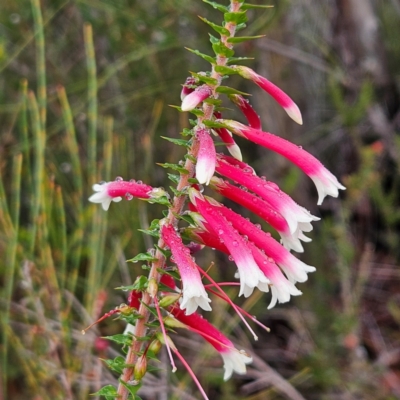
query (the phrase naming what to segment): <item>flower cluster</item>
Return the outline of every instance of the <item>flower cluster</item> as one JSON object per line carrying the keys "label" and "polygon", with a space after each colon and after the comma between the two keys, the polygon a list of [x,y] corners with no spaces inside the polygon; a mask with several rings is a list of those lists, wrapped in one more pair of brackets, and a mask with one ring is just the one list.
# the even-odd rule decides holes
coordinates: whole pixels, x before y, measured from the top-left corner
{"label": "flower cluster", "polygon": [[[134,334],[138,337],[147,335],[145,324],[149,318],[148,308],[156,309],[163,342],[179,356],[178,350],[167,334],[169,326],[188,329],[200,335],[220,353],[224,361],[225,372],[224,379],[228,379],[233,371],[243,374],[252,358],[244,352],[236,350],[232,342],[197,312],[199,307],[206,312],[211,311],[211,293],[228,302],[243,319],[246,312],[235,305],[222,289],[195,260],[194,253],[206,247],[216,249],[226,254],[236,267],[231,276],[239,280],[230,284],[239,286],[238,295],[248,297],[256,290],[272,293],[269,308],[289,301],[291,297],[302,294],[295,284],[304,282],[315,269],[296,258],[290,251],[303,252],[303,243],[312,240],[306,235],[313,230],[312,223],[319,219],[297,203],[274,183],[257,175],[254,169],[242,159],[242,153],[233,136],[249,140],[281,155],[293,163],[312,179],[318,192],[318,205],[328,195],[337,197],[340,189],[345,189],[331,173],[312,155],[300,147],[263,129],[260,118],[248,101],[241,94],[220,85],[224,77],[235,74],[253,82],[271,96],[296,123],[303,124],[299,108],[289,96],[268,80],[247,67],[227,64],[232,54],[232,38],[237,26],[244,21],[245,10],[240,10],[244,2],[232,1],[225,14],[225,21],[222,27],[216,28],[214,23],[206,22],[221,34],[221,40],[212,42],[216,54],[211,73],[194,74],[186,80],[181,92],[181,111],[193,113],[198,119],[191,129],[184,132],[190,139],[184,143],[188,151],[186,161],[175,166],[177,187],[171,200],[162,188],[154,188],[139,181],[125,181],[118,177],[115,181],[92,186],[96,193],[88,200],[102,205],[106,211],[112,202],[135,197],[151,202],[161,202],[169,207],[166,217],[154,224],[152,234],[159,237],[156,249],[138,258],[151,264],[150,275],[144,284],[135,286],[131,294],[130,307],[136,309],[140,317],[135,323]],[[280,235],[280,241],[275,239],[257,223],[243,217],[212,197],[215,192],[247,209],[263,220]],[[218,98],[224,92],[230,101],[235,104],[247,120],[247,124],[222,118],[224,110]],[[127,358],[127,364],[143,361],[147,351],[137,340]],[[213,136],[224,143],[230,155],[217,153]],[[132,374],[127,367],[122,378],[126,382]],[[204,194],[204,185],[208,193]],[[203,279],[211,283],[204,284]]]}

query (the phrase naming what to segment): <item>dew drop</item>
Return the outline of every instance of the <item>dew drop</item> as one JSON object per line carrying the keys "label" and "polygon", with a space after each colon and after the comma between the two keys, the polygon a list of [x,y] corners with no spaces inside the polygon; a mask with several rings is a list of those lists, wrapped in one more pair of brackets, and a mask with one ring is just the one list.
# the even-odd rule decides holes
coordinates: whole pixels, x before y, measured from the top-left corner
{"label": "dew drop", "polygon": [[125,199],[129,201],[133,199],[134,196],[130,193],[128,192],[126,193],[125,194]]}
{"label": "dew drop", "polygon": [[228,259],[230,261],[234,261],[233,257],[231,256],[229,256]]}
{"label": "dew drop", "polygon": [[302,146],[298,146],[299,149],[303,149],[303,147]]}
{"label": "dew drop", "polygon": [[139,179],[136,183],[140,185],[144,183],[140,180]]}
{"label": "dew drop", "polygon": [[219,231],[218,229],[218,234],[220,235],[224,234],[224,232],[221,228]]}
{"label": "dew drop", "polygon": [[[270,232],[266,232],[266,236],[271,237],[271,233]],[[261,227],[260,226],[260,228],[261,228]]]}
{"label": "dew drop", "polygon": [[106,184],[106,181],[101,181],[100,180],[99,185],[103,185]]}
{"label": "dew drop", "polygon": [[116,183],[117,182],[123,181],[123,178],[119,176],[118,175],[115,179]]}
{"label": "dew drop", "polygon": [[130,179],[129,182],[132,183],[136,183],[136,180],[134,179]]}
{"label": "dew drop", "polygon": [[261,229],[261,224],[255,224],[255,226],[257,229]]}
{"label": "dew drop", "polygon": [[261,176],[261,179],[265,181],[268,179],[264,176]]}
{"label": "dew drop", "polygon": [[232,242],[232,245],[235,247],[237,247],[239,243],[235,240]]}

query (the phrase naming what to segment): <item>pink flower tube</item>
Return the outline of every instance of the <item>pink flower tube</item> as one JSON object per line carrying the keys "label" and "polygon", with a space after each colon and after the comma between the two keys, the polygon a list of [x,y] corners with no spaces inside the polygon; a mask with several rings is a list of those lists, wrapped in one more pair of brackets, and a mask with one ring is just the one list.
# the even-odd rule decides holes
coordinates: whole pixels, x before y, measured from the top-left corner
{"label": "pink flower tube", "polygon": [[216,169],[218,173],[230,179],[252,191],[270,204],[271,208],[275,210],[283,216],[286,220],[292,234],[298,230],[309,232],[313,229],[310,222],[320,220],[304,208],[300,206],[289,196],[280,190],[276,184],[265,180],[255,175],[252,168],[243,162],[232,165],[232,159],[223,155],[218,155],[218,164]]}
{"label": "pink flower tube", "polygon": [[250,126],[255,129],[261,129],[261,121],[259,116],[254,110],[247,99],[243,98],[243,96],[235,94],[229,96],[229,99],[241,110],[243,114],[246,118]]}
{"label": "pink flower tube", "polygon": [[125,182],[122,178],[118,178],[114,181],[101,183],[93,185],[93,189],[96,193],[89,198],[89,201],[95,203],[100,203],[105,211],[108,209],[112,201],[117,202],[121,201],[123,197],[130,201],[133,198],[149,199],[153,197],[157,197],[163,194],[166,195],[166,192],[158,188],[154,188],[139,181],[130,180]]}
{"label": "pink flower tube", "polygon": [[211,96],[212,92],[211,88],[207,85],[203,85],[198,87],[194,90],[194,91],[186,95],[183,100],[181,106],[182,111],[190,111],[197,107],[200,103],[206,99]]}
{"label": "pink flower tube", "polygon": [[305,236],[301,230],[297,230],[293,233],[290,232],[290,229],[288,224],[281,214],[273,210],[267,202],[262,199],[219,178],[213,177],[210,185],[212,188],[231,200],[247,208],[270,224],[280,235],[283,243],[286,248],[295,250],[297,252],[303,252],[304,250],[301,244],[300,240],[306,241],[306,242],[311,240]]}
{"label": "pink flower tube", "polygon": [[303,124],[301,113],[298,107],[294,101],[283,91],[271,82],[265,78],[257,74],[256,72],[249,68],[244,66],[232,66],[239,74],[246,79],[252,80],[255,83],[265,91],[285,110],[289,117],[302,126],[302,122]]}
{"label": "pink flower tube", "polygon": [[220,239],[229,251],[238,268],[240,279],[240,287],[239,296],[246,295],[248,291],[245,292],[245,288],[253,288],[257,287],[262,291],[268,291],[268,281],[255,262],[253,257],[243,237],[227,222],[225,218],[216,211],[204,198],[196,189],[189,189],[189,196],[192,203],[197,207],[198,211],[206,221],[214,232]]}
{"label": "pink flower tube", "polygon": [[216,328],[200,315],[196,313],[189,315],[185,315],[182,311],[175,307],[171,307],[170,312],[177,320],[186,325],[188,329],[200,335],[217,350],[223,359],[225,372],[224,375],[224,381],[227,381],[231,376],[233,372],[235,372],[242,375],[246,373],[246,364],[252,363],[252,358],[243,351],[240,351],[236,349],[231,341]]}
{"label": "pink flower tube", "polygon": [[296,165],[313,180],[318,192],[319,197],[317,205],[321,204],[327,194],[337,198],[339,189],[343,190],[346,188],[339,183],[336,177],[331,173],[313,156],[298,146],[284,139],[270,133],[257,130],[233,120],[216,120],[225,125],[234,133],[251,141],[276,152],[282,155]]}
{"label": "pink flower tube", "polygon": [[186,310],[186,314],[189,315],[196,311],[198,306],[207,311],[211,311],[211,308],[209,304],[210,300],[202,282],[198,269],[198,267],[193,260],[189,250],[183,243],[181,238],[177,233],[172,225],[164,224],[161,228],[161,237],[172,252],[173,260],[172,260],[178,267],[182,282],[183,287],[182,294],[182,300],[179,307]]}
{"label": "pink flower tube", "polygon": [[[218,129],[213,129],[214,133],[215,131],[221,139],[225,144],[229,152],[235,159],[242,160],[242,156],[241,151],[239,147],[234,140],[231,132],[224,128],[216,128]],[[215,112],[214,115],[217,118],[221,118],[221,113],[219,112]]]}
{"label": "pink flower tube", "polygon": [[216,152],[214,143],[207,129],[198,129],[196,132],[196,137],[198,138],[200,146],[197,158],[196,169],[196,177],[199,183],[208,185],[215,171],[216,159]]}

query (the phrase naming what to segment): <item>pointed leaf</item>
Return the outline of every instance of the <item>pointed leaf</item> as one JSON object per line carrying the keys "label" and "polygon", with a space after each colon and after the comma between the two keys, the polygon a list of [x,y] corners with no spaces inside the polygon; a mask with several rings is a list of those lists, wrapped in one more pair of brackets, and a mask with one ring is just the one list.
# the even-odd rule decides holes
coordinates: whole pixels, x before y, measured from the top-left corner
{"label": "pointed leaf", "polygon": [[265,37],[267,35],[259,35],[255,36],[251,36],[235,37],[229,38],[228,37],[227,42],[232,43],[240,43],[246,41],[252,40]]}
{"label": "pointed leaf", "polygon": [[226,95],[234,94],[238,94],[243,95],[250,96],[250,94],[234,89],[230,87],[224,86],[219,86],[216,90],[216,92],[221,93],[228,94]]}
{"label": "pointed leaf", "polygon": [[228,12],[224,14],[224,18],[225,22],[231,22],[236,24],[237,25],[245,23],[248,20],[246,15],[246,11],[241,11],[237,12]]}
{"label": "pointed leaf", "polygon": [[212,6],[213,8],[218,10],[224,13],[230,10],[229,9],[229,8],[218,3],[208,0],[204,0],[202,1]]}
{"label": "pointed leaf", "polygon": [[205,18],[199,16],[200,19],[207,24],[217,32],[221,35],[228,36],[230,35],[230,33],[228,29],[214,23],[210,21]]}
{"label": "pointed leaf", "polygon": [[212,64],[215,64],[216,62],[215,58],[212,57],[208,55],[202,53],[197,50],[195,50],[185,47],[187,50],[198,56],[202,58],[208,62]]}

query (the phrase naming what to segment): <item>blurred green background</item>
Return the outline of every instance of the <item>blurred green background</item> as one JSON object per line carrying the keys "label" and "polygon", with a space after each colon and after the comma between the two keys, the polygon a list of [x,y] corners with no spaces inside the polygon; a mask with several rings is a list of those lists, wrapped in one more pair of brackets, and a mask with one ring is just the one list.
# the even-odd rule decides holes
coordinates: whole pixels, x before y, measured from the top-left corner
{"label": "blurred green background", "polygon": [[[154,163],[179,161],[183,151],[159,136],[177,137],[189,119],[167,105],[179,103],[180,86],[191,71],[210,70],[203,60],[184,50],[185,46],[211,54],[208,38],[209,28],[198,19],[198,14],[219,23],[222,15],[199,0],[116,0],[2,0],[0,6],[0,349],[0,399],[86,399],[103,385],[117,383],[117,378],[100,359],[117,357],[122,351],[100,337],[124,331],[122,322],[109,319],[82,335],[81,330],[126,299],[127,294],[113,288],[131,283],[143,269],[124,261],[152,246],[151,240],[136,230],[161,215],[161,207],[123,201],[106,212],[87,201],[93,183],[119,177],[140,179],[152,185],[169,187],[165,171]],[[268,311],[269,296],[257,294],[240,304],[271,328],[271,333],[258,331],[259,341],[254,343],[226,306],[215,301],[210,319],[255,357],[246,375],[222,384],[221,361],[201,339],[186,334],[175,338],[212,399],[367,399],[400,399],[400,234],[400,155],[400,0],[335,0],[320,2],[305,0],[273,0],[273,9],[249,12],[250,23],[244,35],[266,34],[265,38],[236,46],[238,56],[255,57],[245,63],[292,95],[304,114],[304,126],[296,126],[275,103],[257,88],[236,77],[229,79],[232,86],[252,94],[251,102],[261,116],[264,128],[297,143],[318,157],[348,188],[338,199],[327,198],[321,208],[316,208],[317,193],[310,181],[281,157],[239,140],[246,161],[251,163],[259,174],[275,182],[322,220],[316,224],[301,260],[318,267],[307,283],[297,285],[304,295]],[[173,375],[168,364],[147,377],[141,393],[144,399],[194,399],[200,396],[182,367]],[[204,265],[214,259],[223,267],[227,260],[213,253],[203,256]]]}

